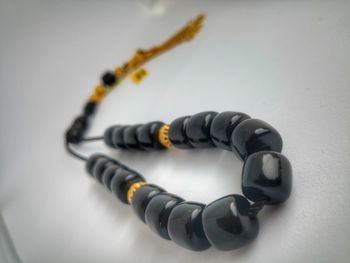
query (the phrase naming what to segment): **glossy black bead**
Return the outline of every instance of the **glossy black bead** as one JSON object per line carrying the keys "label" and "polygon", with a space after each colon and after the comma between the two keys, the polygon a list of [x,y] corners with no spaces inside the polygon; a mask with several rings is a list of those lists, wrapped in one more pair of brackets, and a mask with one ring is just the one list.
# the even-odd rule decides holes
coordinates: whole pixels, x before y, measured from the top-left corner
{"label": "glossy black bead", "polygon": [[248,157],[244,164],[242,174],[242,191],[245,196],[252,201],[266,200],[265,203],[273,205],[281,203],[287,200],[290,195],[292,186],[292,171],[291,164],[285,156],[276,152],[265,151],[259,152],[253,154]]}
{"label": "glossy black bead", "polygon": [[249,119],[240,123],[235,129],[232,134],[231,140],[233,147],[241,157],[244,161],[250,154],[257,152],[267,150],[281,152],[283,143],[280,135],[277,130],[270,125],[263,121],[255,119]]}
{"label": "glossy black bead", "polygon": [[141,181],[145,181],[145,180],[141,175],[134,171],[128,170],[123,168],[121,169],[117,169],[114,174],[110,184],[110,188],[115,195],[117,196],[120,201],[126,204],[128,204],[127,197],[127,193],[129,189],[132,184]]}
{"label": "glossy black bead", "polygon": [[105,144],[111,147],[115,148],[113,141],[113,134],[114,130],[121,127],[120,125],[115,125],[117,126],[112,126],[106,129],[104,135],[104,140]]}
{"label": "glossy black bead", "polygon": [[165,192],[159,194],[152,198],[147,207],[145,213],[145,219],[146,223],[154,232],[158,234],[165,239],[170,240],[170,236],[169,236],[167,228],[168,220],[170,213],[175,206],[184,200],[178,196]]}
{"label": "glossy black bead", "polygon": [[65,134],[66,142],[67,142],[75,144],[81,142],[82,139],[85,131],[84,130],[84,129],[73,127],[69,127]]}
{"label": "glossy black bead", "polygon": [[102,183],[108,190],[112,191],[111,188],[111,182],[113,178],[116,174],[116,172],[118,169],[122,169],[122,167],[121,165],[113,164],[115,165],[111,165],[105,169],[101,177],[102,177]]}
{"label": "glossy black bead", "polygon": [[186,133],[186,130],[187,124],[191,116],[185,116],[183,117],[177,118],[177,119],[171,122],[169,129],[169,138],[172,143],[176,148],[185,149],[190,149],[194,147],[190,144],[190,143]]}
{"label": "glossy black bead", "polygon": [[97,104],[94,102],[87,102],[84,107],[84,111],[83,109],[84,115],[92,115],[95,111],[97,107]]}
{"label": "glossy black bead", "polygon": [[126,148],[132,150],[139,150],[143,149],[138,142],[137,137],[137,130],[142,126],[140,125],[132,125],[134,126],[130,126],[124,129],[123,134],[123,138]]}
{"label": "glossy black bead", "polygon": [[216,112],[210,111],[206,111],[208,112],[203,112],[193,115],[189,120],[186,129],[186,133],[189,140],[192,145],[196,148],[206,148],[215,146],[211,138],[210,133],[211,124],[214,118],[218,113]]}
{"label": "glossy black bead", "polygon": [[132,206],[134,211],[139,218],[144,222],[145,222],[145,212],[147,207],[149,203],[152,199],[153,198],[164,191],[165,190],[155,185],[149,184],[148,184],[139,188],[134,194],[132,200]]}
{"label": "glossy black bead", "polygon": [[151,150],[156,150],[165,149],[165,147],[160,143],[159,142],[158,137],[159,129],[165,124],[162,122],[152,122],[140,126],[136,133],[137,139],[138,142],[140,146],[146,150],[150,151]]}
{"label": "glossy black bead", "polygon": [[95,164],[93,169],[92,174],[95,179],[101,183],[102,183],[102,176],[105,170],[110,166],[115,165],[115,161],[108,158],[104,159],[105,158],[99,158],[101,159],[97,160]]}
{"label": "glossy black bead", "polygon": [[231,142],[231,136],[234,130],[239,123],[250,118],[251,117],[246,114],[238,112],[227,111],[217,114],[211,123],[210,132],[211,138],[215,145],[223,149],[227,150],[232,151]]}
{"label": "glossy black bead", "polygon": [[70,143],[80,143],[88,127],[88,116],[84,115],[81,115],[74,119],[74,120],[72,124],[68,129],[65,134],[66,141]]}
{"label": "glossy black bead", "polygon": [[192,202],[183,202],[172,209],[168,221],[168,232],[171,239],[172,240],[179,245],[185,248],[196,251],[202,251],[207,249],[211,246],[205,235],[202,222],[202,213],[205,206],[204,204]]}
{"label": "glossy black bead", "polygon": [[112,139],[112,143],[114,147],[115,148],[126,149],[126,147],[124,139],[124,130],[130,126],[118,126],[120,127],[115,127],[113,128],[111,137]]}
{"label": "glossy black bead", "polygon": [[89,174],[92,176],[93,174],[93,170],[97,161],[101,159],[105,160],[109,158],[102,154],[93,154],[93,155],[89,157],[87,161],[85,166],[88,173]]}
{"label": "glossy black bead", "polygon": [[117,79],[116,75],[112,72],[110,71],[108,71],[104,73],[102,77],[102,82],[105,86],[109,87],[107,86],[113,86],[115,83],[116,85]]}
{"label": "glossy black bead", "polygon": [[83,128],[83,129],[87,128],[88,124],[88,117],[85,115],[81,115],[77,117],[74,121],[72,127],[76,127]]}
{"label": "glossy black bead", "polygon": [[206,236],[211,244],[219,250],[229,250],[236,249],[245,245],[246,245],[252,241],[257,237],[259,230],[259,225],[256,216],[248,216],[248,210],[251,206],[248,200],[242,196],[238,195],[228,195],[217,200],[206,206],[202,216],[204,229]]}

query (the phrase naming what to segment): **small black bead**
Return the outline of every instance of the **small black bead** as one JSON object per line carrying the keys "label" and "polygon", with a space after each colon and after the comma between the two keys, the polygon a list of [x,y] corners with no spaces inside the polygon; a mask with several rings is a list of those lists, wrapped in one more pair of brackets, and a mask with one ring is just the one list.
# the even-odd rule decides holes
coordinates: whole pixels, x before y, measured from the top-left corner
{"label": "small black bead", "polygon": [[145,220],[147,224],[154,232],[159,234],[164,239],[170,240],[167,228],[168,220],[170,213],[175,206],[184,200],[178,196],[165,192],[152,198],[147,207],[145,213]]}
{"label": "small black bead", "polygon": [[73,123],[72,124],[66,132],[65,137],[66,137],[66,141],[72,143],[78,143],[82,140],[83,136],[86,131],[88,127],[88,117],[84,115],[81,115],[74,119]]}
{"label": "small black bead", "polygon": [[88,117],[84,115],[80,115],[82,116],[78,116],[74,121],[71,127],[71,128],[75,130],[79,130],[82,134],[83,135],[88,127]]}
{"label": "small black bead", "polygon": [[188,137],[191,144],[196,148],[203,148],[214,147],[215,145],[212,141],[210,134],[210,130],[211,124],[214,118],[214,117],[219,113],[211,111],[207,111],[209,112],[203,112],[193,115],[189,120],[186,129],[187,138]]}
{"label": "small black bead", "polygon": [[105,86],[110,87],[108,86],[113,86],[115,83],[116,85],[117,79],[116,75],[112,72],[111,71],[107,71],[107,72],[103,74],[102,78],[102,82]]}
{"label": "small black bead", "polygon": [[117,167],[119,168],[120,167],[119,163],[114,160],[110,160],[107,164],[106,162],[104,169],[100,172],[102,173],[97,177],[96,178],[102,185],[103,183],[103,177],[105,173],[105,171],[111,167],[115,169]]}
{"label": "small black bead", "polygon": [[124,129],[123,134],[123,140],[125,145],[127,149],[134,150],[143,150],[138,142],[137,137],[137,130],[142,126],[140,125],[132,125],[134,126],[130,126]]}
{"label": "small black bead", "polygon": [[84,107],[84,115],[91,115],[95,112],[97,105],[95,102],[87,102]]}
{"label": "small black bead", "polygon": [[255,119],[249,119],[242,122],[235,128],[231,138],[232,146],[237,152],[244,161],[250,154],[261,151],[268,150],[279,152],[281,152],[283,143],[280,135],[277,130],[270,125],[263,121]]}
{"label": "small black bead", "polygon": [[186,131],[187,124],[191,116],[186,116],[178,118],[171,122],[169,129],[169,138],[172,143],[176,148],[185,149],[189,149],[193,148],[187,136]]}
{"label": "small black bead", "polygon": [[130,187],[133,183],[141,181],[145,181],[145,179],[139,174],[134,171],[121,168],[123,169],[117,169],[112,179],[110,184],[110,188],[115,195],[117,196],[120,201],[126,204],[128,204],[127,195],[127,193]]}
{"label": "small black bead", "polygon": [[231,144],[231,136],[236,126],[243,121],[250,118],[249,116],[243,113],[227,111],[228,112],[223,112],[218,114],[213,120],[211,124],[210,133],[212,141],[219,147],[226,150],[232,151]]}
{"label": "small black bead", "polygon": [[116,173],[116,172],[118,169],[122,169],[122,167],[121,165],[113,164],[115,165],[111,165],[105,169],[101,177],[102,179],[102,183],[108,190],[112,191],[110,187],[111,187],[111,182]]}
{"label": "small black bead", "polygon": [[[117,167],[119,168],[121,166],[119,162],[113,159],[109,159],[108,162],[105,163],[103,167],[100,168],[100,170],[96,171],[96,173],[95,177],[102,185],[103,183],[103,177],[106,171],[107,170],[111,167]],[[96,163],[95,167],[96,170],[99,168],[96,168],[97,167],[97,163]]]}
{"label": "small black bead", "polygon": [[202,213],[205,206],[204,204],[192,202],[183,202],[174,207],[170,214],[168,221],[168,232],[171,239],[172,240],[179,245],[185,248],[196,251],[202,251],[207,249],[211,246],[205,235],[202,222]]}
{"label": "small black bead", "polygon": [[112,126],[106,129],[104,135],[104,140],[105,144],[109,146],[110,147],[115,148],[114,144],[113,143],[113,138],[112,136],[115,129],[121,127],[120,125],[114,125],[116,126]]}
{"label": "small black bead", "polygon": [[111,137],[112,141],[112,145],[115,147],[113,148],[126,149],[126,147],[124,139],[124,130],[130,126],[121,126],[119,127],[114,127],[112,131]]}
{"label": "small black bead", "polygon": [[145,212],[148,205],[152,198],[165,191],[161,188],[155,185],[149,184],[148,184],[139,188],[134,194],[132,200],[132,206],[134,211],[139,218],[144,222],[145,222]]}
{"label": "small black bead", "polygon": [[159,129],[165,124],[162,122],[149,122],[151,123],[144,124],[140,126],[136,133],[137,139],[139,145],[146,150],[150,151],[151,150],[156,150],[165,149],[165,148],[160,142],[159,144],[158,135]]}
{"label": "small black bead", "polygon": [[98,181],[102,183],[102,177],[104,170],[110,166],[115,164],[112,159],[107,158],[109,159],[99,158],[101,159],[97,160],[94,166],[93,171],[92,173],[94,178],[98,180]]}
{"label": "small black bead", "polygon": [[285,156],[279,153],[270,151],[263,151],[252,154],[248,157],[244,164],[242,174],[242,191],[245,196],[252,201],[256,202],[261,200],[265,200],[265,204],[272,205],[279,204],[287,200],[290,196],[292,185],[292,171],[291,164]]}
{"label": "small black bead", "polygon": [[110,158],[102,154],[92,154],[88,159],[86,163],[86,169],[89,175],[93,176],[93,171],[97,161],[101,159],[105,160]]}
{"label": "small black bead", "polygon": [[247,199],[240,195],[228,195],[217,200],[206,206],[203,212],[203,217],[202,215],[204,230],[206,235],[210,243],[219,250],[230,250],[239,248],[251,242],[257,237],[259,230],[259,225],[256,216],[249,216],[248,213],[251,206]]}
{"label": "small black bead", "polygon": [[88,120],[86,115],[81,115],[77,117],[74,121],[72,126],[75,127],[87,128],[88,124]]}
{"label": "small black bead", "polygon": [[84,130],[83,129],[79,129],[74,127],[70,127],[66,132],[65,137],[67,142],[75,144],[81,142],[82,139],[84,134]]}

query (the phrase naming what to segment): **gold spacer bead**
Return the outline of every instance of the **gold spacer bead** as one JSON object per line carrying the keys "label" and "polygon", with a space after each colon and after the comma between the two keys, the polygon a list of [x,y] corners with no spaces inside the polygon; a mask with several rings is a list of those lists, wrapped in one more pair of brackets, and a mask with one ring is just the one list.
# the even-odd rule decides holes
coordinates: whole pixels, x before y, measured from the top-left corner
{"label": "gold spacer bead", "polygon": [[119,67],[115,69],[114,72],[118,79],[121,79],[125,74],[125,72],[123,68]]}
{"label": "gold spacer bead", "polygon": [[89,98],[89,101],[92,102],[98,103],[102,101],[102,99],[106,96],[108,91],[107,90],[105,86],[101,85],[97,85],[93,93]]}
{"label": "gold spacer bead", "polygon": [[107,91],[106,87],[102,85],[97,85],[95,88],[95,94],[102,96],[106,95]]}
{"label": "gold spacer bead", "polygon": [[95,93],[93,94],[89,97],[89,102],[91,102],[100,103],[102,100],[104,96],[99,95]]}
{"label": "gold spacer bead", "polygon": [[165,147],[168,148],[170,148],[174,145],[171,142],[169,138],[169,126],[168,124],[164,124],[159,130],[158,137],[159,142]]}
{"label": "gold spacer bead", "polygon": [[140,181],[133,183],[129,188],[127,194],[127,199],[129,204],[133,203],[132,202],[132,199],[134,195],[135,192],[141,187],[147,184],[145,183],[147,182]]}

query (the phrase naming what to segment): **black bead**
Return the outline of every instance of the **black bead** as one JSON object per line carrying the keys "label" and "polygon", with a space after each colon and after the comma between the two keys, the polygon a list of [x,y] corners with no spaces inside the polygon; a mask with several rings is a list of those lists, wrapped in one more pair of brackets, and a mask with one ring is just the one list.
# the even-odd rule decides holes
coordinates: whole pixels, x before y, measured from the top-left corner
{"label": "black bead", "polygon": [[112,139],[112,143],[114,147],[115,148],[126,149],[126,147],[124,139],[124,130],[130,126],[121,126],[119,127],[115,127],[113,128],[111,137]]}
{"label": "black bead", "polygon": [[81,115],[74,119],[73,123],[72,124],[66,132],[65,137],[66,137],[66,141],[70,143],[77,143],[81,142],[82,138],[88,127],[88,117],[84,115]]}
{"label": "black bead", "polygon": [[102,78],[102,82],[105,86],[109,87],[107,86],[113,86],[115,83],[116,85],[117,79],[116,75],[112,72],[111,71],[107,71],[107,72],[103,74]]}
{"label": "black bead", "polygon": [[115,164],[107,167],[104,171],[101,177],[102,184],[106,187],[107,187],[108,190],[112,191],[111,189],[111,185],[110,185],[112,180],[115,175],[117,170],[120,169],[122,169],[122,166],[117,164]]}
{"label": "black bead", "polygon": [[70,127],[66,132],[65,134],[66,142],[73,143],[71,144],[76,144],[80,142],[81,142],[82,139],[84,134],[84,130],[83,129],[79,129],[75,127]]}
{"label": "black bead", "polygon": [[188,138],[186,134],[186,130],[187,124],[191,116],[185,116],[180,118],[179,118],[171,122],[169,129],[169,138],[172,143],[176,148],[185,149],[190,149],[194,147],[190,144],[190,143]]}
{"label": "black bead", "polygon": [[266,200],[265,203],[272,205],[281,203],[287,200],[291,193],[292,181],[292,169],[290,163],[286,157],[279,153],[268,151],[263,151],[250,155],[244,163],[242,174],[242,191],[245,196],[252,201]]}
{"label": "black bead", "polygon": [[248,216],[248,210],[251,206],[248,200],[242,196],[238,195],[228,195],[217,200],[206,206],[202,216],[204,229],[206,236],[211,244],[219,250],[230,250],[239,248],[251,242],[257,237],[259,230],[259,225],[256,216]]}
{"label": "black bead", "polygon": [[193,115],[189,120],[186,129],[186,133],[189,140],[192,145],[196,148],[206,148],[215,146],[211,139],[210,132],[210,130],[211,124],[214,118],[214,117],[219,113],[211,111],[207,111],[209,112],[203,112]]}
{"label": "black bead", "polygon": [[140,126],[136,133],[137,139],[138,142],[140,146],[146,150],[150,151],[151,150],[156,150],[165,149],[165,147],[160,143],[159,142],[158,137],[159,129],[165,124],[162,122],[152,122]]}
{"label": "black bead", "polygon": [[231,136],[236,126],[243,121],[249,119],[250,117],[243,113],[227,111],[228,112],[223,112],[218,114],[213,120],[211,124],[210,132],[211,138],[215,145],[223,149],[227,150],[232,151],[231,142]]}
{"label": "black bead", "polygon": [[103,177],[105,174],[106,170],[107,170],[111,167],[115,169],[120,167],[119,163],[115,160],[111,160],[105,164],[104,169],[103,168],[99,175],[99,176],[96,177],[97,181],[101,183],[102,185],[103,183]]}
{"label": "black bead", "polygon": [[115,164],[114,161],[108,158],[109,159],[99,158],[101,159],[97,160],[94,166],[92,173],[93,177],[99,181],[101,184],[102,182],[102,176],[105,170],[106,169],[110,166]]}
{"label": "black bead", "polygon": [[154,232],[159,234],[164,239],[170,240],[167,228],[168,220],[170,213],[175,206],[184,200],[178,196],[165,192],[159,194],[152,198],[147,207],[145,213],[145,219],[146,223]]}
{"label": "black bead", "polygon": [[93,170],[95,166],[97,161],[101,159],[105,160],[109,158],[102,154],[93,154],[93,155],[89,157],[86,163],[86,169],[89,175],[93,176]]}
{"label": "black bead", "polygon": [[138,129],[142,126],[140,125],[132,125],[134,126],[130,126],[124,129],[123,134],[123,140],[127,149],[134,150],[140,150],[142,149],[138,142],[136,134]]}
{"label": "black bead", "polygon": [[125,169],[121,168],[123,169],[117,169],[112,179],[110,184],[110,188],[115,195],[117,196],[120,201],[126,204],[128,204],[127,195],[127,193],[129,189],[132,184],[141,181],[145,181],[145,179],[139,174],[134,171],[129,170]]}
{"label": "black bead", "polygon": [[231,141],[234,149],[235,149],[244,161],[250,154],[261,151],[268,150],[279,152],[281,152],[282,148],[282,139],[279,133],[270,125],[260,120],[254,119],[249,119],[242,122],[237,126],[232,134]]}
{"label": "black bead", "polygon": [[95,102],[87,102],[84,107],[84,115],[91,115],[95,112],[97,105]]}
{"label": "black bead", "polygon": [[111,147],[115,148],[115,147],[113,143],[113,138],[112,136],[115,129],[121,127],[120,125],[115,125],[117,126],[112,126],[106,129],[104,135],[104,140],[105,144]]}
{"label": "black bead", "polygon": [[170,214],[168,221],[168,232],[171,239],[172,240],[179,245],[185,248],[196,251],[200,251],[208,249],[211,246],[206,237],[204,231],[202,221],[202,213],[205,206],[204,204],[192,202],[182,202],[173,209]]}
{"label": "black bead", "polygon": [[75,127],[83,128],[87,128],[88,124],[88,120],[86,115],[80,115],[82,116],[78,116],[74,121],[72,126]]}
{"label": "black bead", "polygon": [[145,222],[145,212],[148,205],[152,198],[165,191],[161,188],[155,185],[148,184],[139,188],[134,194],[132,200],[132,206],[134,211],[139,218],[144,222]]}

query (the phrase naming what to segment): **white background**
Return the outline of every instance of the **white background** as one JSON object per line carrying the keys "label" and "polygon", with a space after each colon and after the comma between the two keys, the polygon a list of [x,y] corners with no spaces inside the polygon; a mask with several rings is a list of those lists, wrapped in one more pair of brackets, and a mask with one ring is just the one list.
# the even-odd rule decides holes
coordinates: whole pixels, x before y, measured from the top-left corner
{"label": "white background", "polygon": [[[350,1],[160,1],[160,8],[151,10],[135,1],[26,1],[0,0],[0,82],[1,92],[0,117],[1,124],[0,209],[20,258],[27,262],[349,262],[350,182],[350,105]],[[221,252],[213,248],[201,253],[186,250],[157,236],[133,214],[132,210],[87,176],[82,162],[70,157],[63,148],[63,135],[66,128],[78,113],[103,71],[121,64],[139,47],[146,48],[160,43],[200,12],[208,14],[203,30],[193,41],[182,45],[146,65],[149,75],[139,87],[127,80],[108,96],[99,109],[90,131],[90,135],[100,135],[108,125],[143,123],[155,120],[169,122],[177,117],[206,110],[224,111],[229,110],[241,111],[268,122],[278,129],[284,140],[284,154],[290,159],[294,171],[293,192],[288,202],[279,207],[265,209],[259,216],[261,228],[258,238],[249,246],[235,251]],[[240,193],[240,175],[242,164],[232,153],[215,149],[188,152],[175,149],[159,153],[131,153],[109,150],[100,142],[79,148],[86,154],[98,151],[106,152],[142,173],[148,180],[186,199],[208,203],[226,194]]]}

